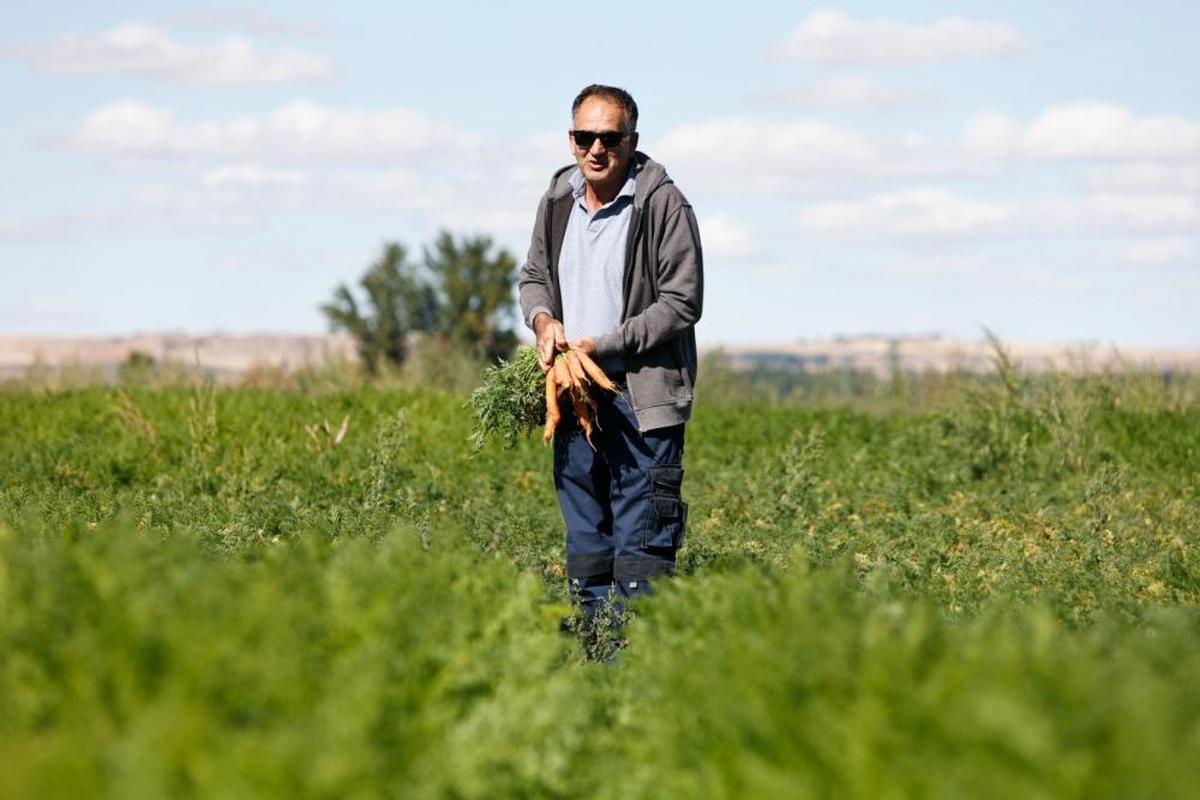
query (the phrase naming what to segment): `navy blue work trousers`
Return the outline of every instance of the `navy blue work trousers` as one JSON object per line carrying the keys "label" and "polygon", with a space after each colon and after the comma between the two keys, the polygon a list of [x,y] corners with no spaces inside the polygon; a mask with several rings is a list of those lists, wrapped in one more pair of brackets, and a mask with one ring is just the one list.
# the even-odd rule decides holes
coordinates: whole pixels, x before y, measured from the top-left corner
{"label": "navy blue work trousers", "polygon": [[589,619],[594,616],[615,588],[618,596],[610,601],[619,605],[622,599],[650,592],[653,578],[672,572],[686,526],[687,506],[681,496],[684,424],[640,433],[623,381],[619,394],[597,393],[597,426],[590,446],[575,418],[566,409],[554,440],[554,479],[558,501],[566,527],[566,569],[571,593]]}

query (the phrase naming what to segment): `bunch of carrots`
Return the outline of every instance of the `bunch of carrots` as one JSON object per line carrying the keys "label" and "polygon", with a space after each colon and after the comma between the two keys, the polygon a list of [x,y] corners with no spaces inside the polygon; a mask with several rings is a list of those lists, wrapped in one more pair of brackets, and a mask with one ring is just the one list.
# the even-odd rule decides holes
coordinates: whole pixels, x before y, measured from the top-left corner
{"label": "bunch of carrots", "polygon": [[545,375],[546,420],[543,441],[549,444],[562,417],[560,402],[563,397],[569,401],[589,444],[592,444],[592,433],[597,424],[595,418],[597,407],[594,399],[589,391],[589,386],[594,384],[607,391],[616,392],[617,387],[597,364],[584,351],[569,349],[557,354],[552,367]]}

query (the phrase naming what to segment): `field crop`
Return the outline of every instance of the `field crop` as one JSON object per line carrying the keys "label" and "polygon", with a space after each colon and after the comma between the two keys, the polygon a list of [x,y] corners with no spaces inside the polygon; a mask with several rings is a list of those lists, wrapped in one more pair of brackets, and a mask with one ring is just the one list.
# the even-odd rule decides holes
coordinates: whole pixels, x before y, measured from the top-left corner
{"label": "field crop", "polygon": [[1200,790],[1200,406],[1194,382],[1148,375],[1029,378],[1001,362],[998,375],[900,387],[857,406],[757,398],[732,375],[713,375],[689,428],[685,464],[690,522],[677,576],[634,610],[617,660],[596,663],[568,625],[560,522],[550,479],[550,453],[535,437],[474,452],[465,392],[341,385],[271,388],[136,384],[56,390],[13,386],[0,394],[0,796],[629,797],[1194,797]]}

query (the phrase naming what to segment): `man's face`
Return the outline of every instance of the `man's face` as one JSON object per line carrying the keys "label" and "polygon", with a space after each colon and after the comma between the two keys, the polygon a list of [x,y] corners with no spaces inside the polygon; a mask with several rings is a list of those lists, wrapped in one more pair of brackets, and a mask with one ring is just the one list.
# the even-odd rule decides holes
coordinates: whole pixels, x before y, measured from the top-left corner
{"label": "man's face", "polygon": [[[623,181],[637,145],[637,133],[631,133],[626,136],[613,149],[606,148],[598,136],[588,149],[581,149],[569,132],[571,149],[585,180],[591,183],[607,184]],[[587,131],[596,133],[623,132],[628,131],[628,118],[623,106],[603,97],[594,96],[584,99],[574,117],[573,130]]]}

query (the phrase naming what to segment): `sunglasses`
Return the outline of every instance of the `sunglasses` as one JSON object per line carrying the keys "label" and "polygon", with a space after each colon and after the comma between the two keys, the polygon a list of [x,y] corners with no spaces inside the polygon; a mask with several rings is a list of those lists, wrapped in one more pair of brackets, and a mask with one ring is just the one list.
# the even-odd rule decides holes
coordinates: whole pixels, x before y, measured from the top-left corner
{"label": "sunglasses", "polygon": [[582,150],[590,150],[597,137],[605,149],[610,150],[616,148],[629,134],[628,132],[614,131],[597,132],[582,130],[571,130],[571,135],[576,145]]}

